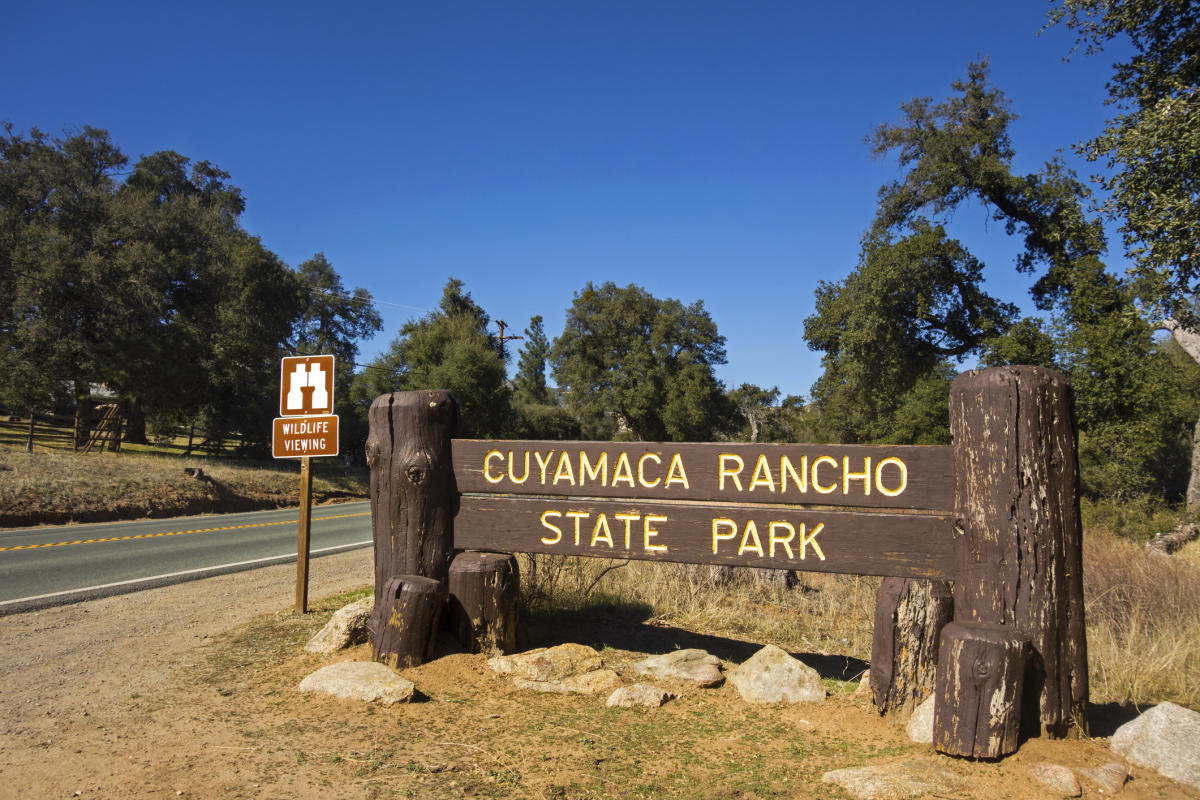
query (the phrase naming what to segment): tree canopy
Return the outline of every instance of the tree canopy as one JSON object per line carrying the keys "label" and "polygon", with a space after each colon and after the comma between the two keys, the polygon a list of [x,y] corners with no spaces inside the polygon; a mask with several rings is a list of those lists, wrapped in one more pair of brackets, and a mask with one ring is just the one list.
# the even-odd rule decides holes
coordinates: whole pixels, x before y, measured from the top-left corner
{"label": "tree canopy", "polygon": [[499,437],[511,422],[511,403],[502,351],[498,339],[487,331],[490,318],[465,289],[462,281],[451,277],[446,284],[438,309],[405,325],[385,353],[375,360],[360,376],[354,390],[357,404],[368,405],[376,396],[396,391],[427,389],[446,389],[458,400],[461,435],[470,438]]}
{"label": "tree canopy", "polygon": [[377,330],[380,322],[367,293],[357,289],[349,303],[343,302],[340,280],[323,256],[294,271],[239,225],[245,201],[229,175],[207,161],[194,162],[173,150],[141,157],[127,172],[128,161],[104,131],[92,127],[58,140],[35,129],[23,135],[7,124],[0,139],[0,261],[9,268],[0,271],[0,367],[13,377],[0,388],[0,401],[20,408],[45,407],[69,385],[77,396],[89,397],[91,385],[105,384],[119,393],[136,436],[146,415],[192,418],[202,414],[211,435],[236,432],[260,446],[268,439],[278,383],[278,358],[293,347],[330,346],[339,358],[352,363],[356,340]]}
{"label": "tree canopy", "polygon": [[[943,228],[918,217],[906,224],[909,232],[897,240],[877,231],[866,236],[859,265],[845,280],[833,284],[821,282],[816,292],[816,311],[805,320],[805,338],[811,348],[822,351],[824,372],[812,389],[828,437],[843,442],[894,442],[931,443],[948,441],[948,411],[934,387],[949,384],[951,362],[977,352],[988,338],[1005,332],[1017,310],[997,300],[982,290],[982,266],[958,241],[948,238]],[[930,420],[930,428],[914,432],[914,415]],[[930,409],[921,412],[912,405],[915,400],[932,401]]]}
{"label": "tree canopy", "polygon": [[573,299],[562,335],[555,340],[550,354],[554,379],[564,395],[566,405],[581,421],[584,434],[591,438],[610,438],[621,431],[645,441],[691,441],[709,439],[724,415],[724,391],[712,372],[714,366],[725,363],[725,341],[701,301],[686,306],[676,299],[658,299],[636,284],[620,288],[610,282],[597,286],[589,282]]}

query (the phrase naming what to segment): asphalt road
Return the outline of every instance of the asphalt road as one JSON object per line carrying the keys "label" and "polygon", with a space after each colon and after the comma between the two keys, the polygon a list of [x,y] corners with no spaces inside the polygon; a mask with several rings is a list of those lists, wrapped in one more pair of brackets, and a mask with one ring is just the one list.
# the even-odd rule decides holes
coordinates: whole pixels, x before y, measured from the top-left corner
{"label": "asphalt road", "polygon": [[[0,530],[0,615],[68,603],[296,560],[298,533],[298,509],[153,520]],[[312,557],[369,546],[372,536],[368,501],[313,507],[310,546]]]}

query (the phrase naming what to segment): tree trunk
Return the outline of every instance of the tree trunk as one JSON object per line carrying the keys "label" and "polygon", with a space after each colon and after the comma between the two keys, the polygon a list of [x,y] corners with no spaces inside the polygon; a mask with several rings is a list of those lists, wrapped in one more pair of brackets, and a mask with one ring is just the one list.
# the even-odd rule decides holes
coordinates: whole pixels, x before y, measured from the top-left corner
{"label": "tree trunk", "polygon": [[[1194,330],[1182,327],[1178,322],[1172,319],[1167,319],[1160,322],[1160,327],[1168,331],[1183,350],[1194,362],[1200,365],[1200,333]],[[1189,510],[1200,510],[1200,420],[1198,420],[1193,435],[1193,449],[1190,474],[1186,497],[1186,503]]]}
{"label": "tree trunk", "polygon": [[1000,367],[965,373],[956,378],[950,392],[950,416],[956,472],[956,518],[961,532],[954,595],[955,621],[1006,625],[1032,642],[1033,654],[1026,680],[1027,720],[1040,719],[1043,730],[1054,738],[1087,730],[1088,680],[1082,584],[1081,528],[1077,492],[1078,476],[1071,386],[1057,371],[1033,367]]}
{"label": "tree trunk", "polygon": [[137,404],[127,400],[125,407],[125,430],[122,438],[124,442],[135,444],[148,444],[146,430],[146,418],[144,412]]}

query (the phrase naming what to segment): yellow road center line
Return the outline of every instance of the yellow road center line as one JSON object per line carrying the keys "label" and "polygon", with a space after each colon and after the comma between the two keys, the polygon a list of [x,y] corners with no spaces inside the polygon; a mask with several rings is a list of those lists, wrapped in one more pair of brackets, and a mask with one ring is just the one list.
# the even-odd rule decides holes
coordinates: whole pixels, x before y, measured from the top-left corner
{"label": "yellow road center line", "polygon": [[[262,527],[297,524],[298,520],[287,520],[283,521],[258,523],[178,531],[159,532],[106,538],[101,538],[5,547],[0,547],[0,552],[24,550],[95,543],[100,543],[155,538],[202,533],[208,533]],[[364,516],[371,514],[371,511],[348,514],[312,518],[312,522]]]}

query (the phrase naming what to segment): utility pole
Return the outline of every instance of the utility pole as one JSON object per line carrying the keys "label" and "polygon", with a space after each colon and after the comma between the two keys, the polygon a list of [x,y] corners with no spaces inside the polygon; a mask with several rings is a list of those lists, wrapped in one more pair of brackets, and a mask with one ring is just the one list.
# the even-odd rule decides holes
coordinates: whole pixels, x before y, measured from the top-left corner
{"label": "utility pole", "polygon": [[505,352],[505,341],[519,340],[523,339],[523,336],[516,335],[510,336],[505,336],[505,331],[508,326],[506,322],[501,320],[495,320],[499,330],[498,340],[500,344],[501,354],[502,360],[504,360]]}

